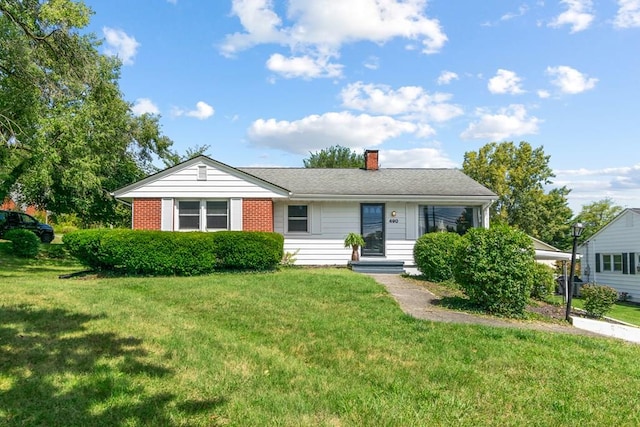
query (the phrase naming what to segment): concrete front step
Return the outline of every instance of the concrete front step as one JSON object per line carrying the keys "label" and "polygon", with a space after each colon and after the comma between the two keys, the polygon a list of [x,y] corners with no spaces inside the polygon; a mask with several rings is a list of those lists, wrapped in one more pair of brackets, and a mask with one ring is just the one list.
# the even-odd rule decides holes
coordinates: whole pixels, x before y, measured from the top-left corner
{"label": "concrete front step", "polygon": [[353,271],[363,273],[388,274],[404,274],[404,261],[390,260],[381,259],[379,260],[367,260],[353,261],[350,263],[350,267]]}

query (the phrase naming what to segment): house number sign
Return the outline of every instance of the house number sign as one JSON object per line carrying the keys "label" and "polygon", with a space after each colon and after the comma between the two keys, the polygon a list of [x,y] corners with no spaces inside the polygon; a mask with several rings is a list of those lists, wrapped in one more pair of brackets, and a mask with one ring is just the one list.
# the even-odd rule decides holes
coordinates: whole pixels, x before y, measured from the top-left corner
{"label": "house number sign", "polygon": [[389,221],[389,223],[399,223],[399,219],[397,218],[390,218]]}

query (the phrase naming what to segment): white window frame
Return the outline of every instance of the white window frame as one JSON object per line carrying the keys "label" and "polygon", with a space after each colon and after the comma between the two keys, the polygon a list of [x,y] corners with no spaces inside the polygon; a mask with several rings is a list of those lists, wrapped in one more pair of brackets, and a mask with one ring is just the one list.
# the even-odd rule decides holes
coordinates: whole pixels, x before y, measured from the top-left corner
{"label": "white window frame", "polygon": [[[230,203],[229,200],[204,200],[204,211],[205,219],[204,226],[207,231],[216,231],[229,230],[230,221],[229,208]],[[207,202],[224,202],[226,205],[226,210],[225,214],[209,214],[207,206]],[[224,216],[226,219],[226,224],[224,228],[207,228],[208,220],[209,216],[214,217],[219,217]]]}
{"label": "white window frame", "polygon": [[[288,204],[285,208],[285,218],[286,232],[290,234],[311,234],[311,204]],[[302,206],[306,207],[306,231],[293,231],[289,230],[290,219],[289,212],[289,207],[296,207],[298,206]],[[304,218],[302,217],[292,217],[295,218]]]}
{"label": "white window frame", "polygon": [[[604,253],[599,255],[602,257],[601,262],[601,272],[614,273],[618,273],[622,274],[623,270],[623,258],[622,253]],[[615,259],[619,257],[619,263],[617,263]],[[605,263],[610,264],[607,269]]]}
{"label": "white window frame", "polygon": [[[174,231],[180,231],[184,232],[195,231],[210,232],[221,231],[230,229],[230,199],[180,199],[175,201],[175,218],[176,218]],[[199,208],[198,214],[199,222],[199,229],[182,229],[180,222],[181,215],[180,212],[180,204],[183,202],[199,202]],[[207,212],[207,202],[226,202],[226,228],[207,228],[207,217],[210,216]],[[216,214],[216,216],[224,216],[221,214]]]}

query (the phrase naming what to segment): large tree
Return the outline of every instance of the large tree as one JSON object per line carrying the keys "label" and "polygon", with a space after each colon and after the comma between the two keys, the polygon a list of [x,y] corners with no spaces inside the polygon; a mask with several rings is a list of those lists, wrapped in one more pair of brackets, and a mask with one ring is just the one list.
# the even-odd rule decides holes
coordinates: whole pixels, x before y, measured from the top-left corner
{"label": "large tree", "polygon": [[364,155],[348,148],[338,145],[336,145],[310,154],[309,158],[303,160],[304,166],[306,168],[360,168],[364,167]]}
{"label": "large tree", "polygon": [[116,213],[117,205],[108,192],[131,182],[154,170],[153,162],[156,157],[162,158],[170,154],[171,141],[161,133],[157,115],[134,116],[131,105],[124,100],[118,85],[120,64],[117,59],[98,54],[99,42],[92,36],[80,32],[88,23],[92,11],[82,3],[70,0],[0,0],[0,201],[11,192],[19,194],[22,200],[58,213],[76,213],[86,221],[108,220]]}
{"label": "large tree", "polygon": [[620,213],[623,209],[621,206],[615,205],[611,199],[607,198],[582,206],[581,212],[577,215],[575,221],[583,224],[584,229],[580,237],[580,241],[583,242],[587,240],[601,228],[608,223]]}
{"label": "large tree", "polygon": [[570,190],[565,187],[555,188],[545,193],[545,187],[552,184],[553,172],[549,166],[550,156],[544,154],[543,146],[533,149],[529,143],[522,142],[517,146],[512,142],[492,142],[482,147],[476,152],[466,152],[464,156],[463,169],[465,173],[498,194],[498,200],[491,206],[491,221],[515,227],[534,237],[553,245],[563,248],[567,246],[569,239],[569,224],[573,213],[568,206],[567,196]]}

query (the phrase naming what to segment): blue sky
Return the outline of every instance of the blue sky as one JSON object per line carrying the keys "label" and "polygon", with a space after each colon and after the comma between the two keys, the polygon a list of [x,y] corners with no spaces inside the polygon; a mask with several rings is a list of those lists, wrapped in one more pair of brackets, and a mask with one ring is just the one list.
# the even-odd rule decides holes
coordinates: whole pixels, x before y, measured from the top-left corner
{"label": "blue sky", "polygon": [[519,1],[379,0],[88,0],[95,13],[88,30],[104,41],[101,50],[122,59],[121,89],[136,113],[160,113],[163,130],[181,152],[192,146],[210,145],[207,155],[233,166],[300,166],[309,153],[337,144],[356,149],[380,149],[381,167],[460,167],[466,151],[476,151],[490,141],[527,141],[534,147],[543,146],[556,176],[552,187],[570,187],[569,203],[576,214],[584,204],[608,197],[623,207],[640,207],[640,159],[637,148],[640,132],[640,0],[523,0]]}

